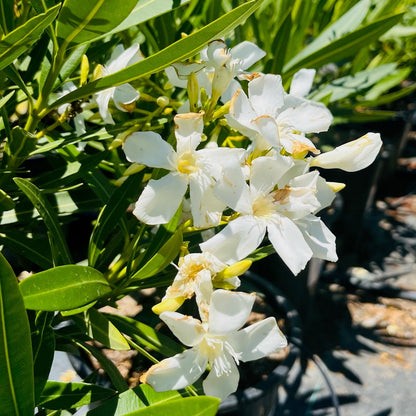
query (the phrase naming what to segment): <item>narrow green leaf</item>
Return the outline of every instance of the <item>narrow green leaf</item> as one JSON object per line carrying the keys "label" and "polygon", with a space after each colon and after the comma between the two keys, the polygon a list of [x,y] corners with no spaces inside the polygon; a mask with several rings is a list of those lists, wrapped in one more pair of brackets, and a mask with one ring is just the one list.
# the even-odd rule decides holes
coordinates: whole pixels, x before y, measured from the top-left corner
{"label": "narrow green leaf", "polygon": [[132,389],[130,389],[108,400],[101,406],[89,411],[85,416],[101,416],[106,414],[110,414],[113,416],[122,416],[129,413],[146,407],[153,404],[165,402],[170,400],[179,399],[182,397],[178,392],[174,391],[161,392],[157,393],[149,385],[141,384]]}
{"label": "narrow green leaf", "polygon": [[0,99],[0,108],[2,108],[13,95],[14,95],[15,91],[13,91],[11,92]]}
{"label": "narrow green leaf", "polygon": [[372,23],[342,37],[327,45],[322,48],[307,55],[301,53],[297,55],[283,67],[284,76],[288,77],[300,69],[305,67],[312,68],[318,68],[323,65],[330,62],[335,62],[355,54],[357,50],[376,40],[387,30],[396,24],[402,18],[403,14],[396,14]]}
{"label": "narrow green leaf", "polygon": [[100,255],[100,251],[103,249],[106,239],[124,216],[128,206],[131,202],[131,198],[135,196],[139,191],[144,172],[128,177],[126,180],[121,186],[114,191],[110,199],[100,213],[95,226],[92,232],[90,240],[88,257],[90,266],[95,265]]}
{"label": "narrow green leaf", "polygon": [[138,0],[124,0],[121,2],[118,0],[98,0],[94,1],[76,0],[65,0],[58,18],[56,30],[58,39],[67,45],[84,43],[93,41],[102,35],[106,34],[122,22],[130,13],[136,4]]}
{"label": "narrow green leaf", "polygon": [[350,75],[336,79],[321,87],[308,98],[318,101],[329,94],[331,94],[329,102],[335,102],[369,88],[394,71],[397,65],[393,63],[389,64],[381,65],[375,68],[359,72],[353,75]]}
{"label": "narrow green leaf", "polygon": [[0,253],[0,414],[10,416],[32,416],[34,411],[34,381],[32,352],[29,322],[17,281],[12,269],[4,257]]}
{"label": "narrow green leaf", "polygon": [[130,346],[124,337],[112,323],[101,313],[92,307],[84,313],[84,319],[78,323],[85,331],[90,338],[99,342],[105,346],[114,350],[130,350]]}
{"label": "narrow green leaf", "polygon": [[182,238],[182,230],[180,229],[172,235],[169,239],[151,259],[130,278],[131,281],[142,280],[155,275],[166,268],[176,257],[180,250],[183,239]]}
{"label": "narrow green leaf", "polygon": [[177,416],[189,415],[196,416],[215,416],[217,412],[220,402],[220,400],[216,398],[207,396],[200,396],[196,397],[187,397],[153,405],[124,415],[122,416],[158,416],[162,415]]}
{"label": "narrow green leaf", "polygon": [[171,338],[159,333],[149,326],[143,323],[127,317],[113,314],[104,314],[120,331],[129,336],[143,347],[146,347],[158,352],[165,356],[171,356],[183,351],[183,347],[172,339]]}
{"label": "narrow green leaf", "polygon": [[186,37],[181,39],[155,54],[136,63],[122,70],[92,82],[68,94],[51,104],[50,108],[55,108],[65,103],[74,101],[111,87],[121,85],[152,74],[162,70],[167,67],[176,62],[184,60],[196,54],[207,45],[209,41],[220,37],[231,30],[242,22],[255,11],[262,1],[253,0],[243,4],[232,10],[208,25]]}
{"label": "narrow green leaf", "polygon": [[0,211],[7,211],[13,209],[15,206],[15,204],[11,196],[9,196],[6,192],[1,189],[0,190]]}
{"label": "narrow green leaf", "polygon": [[292,61],[295,62],[318,51],[338,39],[358,28],[366,16],[371,5],[371,0],[361,0],[356,4],[347,12],[323,31],[321,34],[308,45],[290,61],[288,65],[290,65]]}
{"label": "narrow green leaf", "polygon": [[85,350],[96,358],[107,375],[108,375],[114,386],[119,392],[123,392],[128,390],[128,386],[126,382],[113,362],[108,358],[97,348],[89,344],[79,341],[78,340],[78,344]]}
{"label": "narrow green leaf", "polygon": [[136,5],[126,19],[122,21],[119,25],[109,32],[108,34],[112,34],[120,32],[129,28],[140,24],[155,17],[163,14],[173,9],[181,6],[185,4],[190,2],[190,0],[139,0]]}
{"label": "narrow green leaf", "polygon": [[23,296],[26,308],[38,310],[55,311],[73,309],[87,304],[110,292],[111,288],[102,273],[90,267],[77,265],[66,265],[57,267],[37,273],[20,282],[20,290]]}
{"label": "narrow green leaf", "polygon": [[35,330],[32,334],[32,344],[33,354],[34,370],[35,404],[37,404],[41,393],[47,381],[51,368],[55,350],[55,333],[51,326],[51,323],[54,317],[54,314],[50,312],[42,312],[37,313],[35,324]]}
{"label": "narrow green leaf", "polygon": [[0,244],[12,249],[26,258],[39,266],[43,269],[47,269],[53,266],[50,256],[50,249],[47,247],[46,253],[42,251],[43,245],[43,241],[39,241],[38,239],[28,238],[27,235],[14,230],[9,230],[4,233],[0,233]]}
{"label": "narrow green leaf", "polygon": [[36,40],[40,37],[43,32],[53,21],[57,15],[60,7],[60,3],[47,11],[34,17],[27,21],[24,25],[20,26],[3,38],[0,42],[0,70],[6,67],[10,64],[17,58],[32,47]]}
{"label": "narrow green leaf", "polygon": [[14,181],[29,199],[33,205],[37,210],[43,219],[50,234],[50,240],[52,252],[55,253],[54,259],[56,264],[67,264],[72,263],[72,259],[59,223],[59,220],[49,201],[43,196],[38,188],[28,180],[20,178],[14,178]]}
{"label": "narrow green leaf", "polygon": [[115,394],[114,390],[102,387],[98,385],[83,383],[66,383],[55,381],[48,381],[42,393],[39,404],[48,409],[64,409],[75,408],[109,398]]}

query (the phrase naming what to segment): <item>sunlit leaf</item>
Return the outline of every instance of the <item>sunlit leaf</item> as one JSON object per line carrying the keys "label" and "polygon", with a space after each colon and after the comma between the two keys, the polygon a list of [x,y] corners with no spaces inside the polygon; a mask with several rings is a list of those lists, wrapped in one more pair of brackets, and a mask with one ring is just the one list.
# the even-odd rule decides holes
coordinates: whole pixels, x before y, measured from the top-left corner
{"label": "sunlit leaf", "polygon": [[27,278],[20,283],[20,289],[23,296],[26,308],[38,310],[55,311],[73,309],[87,304],[110,292],[111,288],[102,274],[98,271],[90,267],[77,265],[66,265],[57,267],[37,273]]}
{"label": "sunlit leaf", "polygon": [[53,21],[57,15],[60,7],[60,3],[47,11],[32,18],[25,23],[14,30],[0,40],[0,70],[6,67],[10,64],[17,58],[25,52],[30,49],[43,32]]}
{"label": "sunlit leaf", "polygon": [[184,60],[196,54],[207,45],[208,42],[224,35],[246,19],[258,7],[261,1],[252,0],[239,6],[208,25],[184,38],[181,39],[155,54],[136,63],[122,70],[92,82],[70,93],[51,104],[52,109],[62,104],[76,100],[114,86],[121,85],[162,70],[173,63]]}
{"label": "sunlit leaf", "polygon": [[17,280],[11,267],[1,253],[0,255],[0,414],[10,416],[26,416],[33,415],[34,407],[34,384],[32,352],[29,323],[21,294],[19,290]]}

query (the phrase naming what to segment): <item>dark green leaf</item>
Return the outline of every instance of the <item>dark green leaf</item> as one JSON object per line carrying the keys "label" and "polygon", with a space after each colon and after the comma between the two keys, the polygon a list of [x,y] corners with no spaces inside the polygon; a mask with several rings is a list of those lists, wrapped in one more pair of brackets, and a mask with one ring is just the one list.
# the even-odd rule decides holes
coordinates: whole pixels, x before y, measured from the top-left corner
{"label": "dark green leaf", "polygon": [[142,280],[155,275],[166,268],[176,257],[180,250],[182,242],[182,231],[180,228],[158,251],[153,257],[130,278],[132,280]]}
{"label": "dark green leaf", "polygon": [[105,314],[108,318],[120,331],[129,336],[136,342],[140,344],[141,346],[149,348],[160,353],[165,356],[170,356],[183,351],[183,347],[168,337],[155,331],[153,328],[145,324],[134,319],[123,316],[110,314]]}
{"label": "dark green leaf", "polygon": [[155,54],[132,65],[122,70],[92,82],[78,89],[59,99],[51,105],[51,109],[68,102],[74,101],[111,87],[121,85],[152,74],[162,70],[173,63],[184,60],[196,54],[207,45],[209,41],[220,37],[231,30],[246,19],[260,5],[260,1],[253,0],[239,6],[203,28],[182,39],[181,39]]}
{"label": "dark green leaf", "polygon": [[162,415],[177,416],[189,415],[196,416],[215,416],[219,406],[220,400],[216,398],[207,396],[200,396],[196,397],[189,397],[178,399],[156,404],[124,415],[122,416],[158,416]]}
{"label": "dark green leaf", "polygon": [[35,324],[35,331],[32,335],[32,345],[34,366],[35,398],[35,403],[37,404],[41,393],[47,381],[51,368],[54,356],[55,348],[55,338],[54,331],[51,326],[51,322],[54,316],[54,314],[50,312],[42,312],[37,313]]}
{"label": "dark green leaf", "polygon": [[0,42],[0,70],[6,67],[22,54],[31,48],[36,40],[40,37],[43,32],[53,21],[57,15],[60,7],[60,4],[53,7],[46,12],[38,15],[27,21],[24,25],[20,26],[3,38]]}
{"label": "dark green leaf", "polygon": [[34,384],[32,350],[29,324],[22,297],[19,291],[17,280],[12,269],[4,257],[0,253],[0,414],[10,416],[32,416],[34,411]]}
{"label": "dark green leaf", "polygon": [[128,206],[130,204],[132,195],[137,195],[140,189],[140,184],[143,177],[143,172],[129,177],[128,177],[122,185],[114,191],[110,199],[101,211],[91,235],[89,247],[88,259],[91,266],[95,265],[100,255],[100,252],[104,247],[106,239],[124,216]]}
{"label": "dark green leaf", "polygon": [[55,381],[48,381],[41,395],[39,404],[48,409],[64,409],[75,408],[101,400],[107,399],[115,394],[114,390],[102,387],[98,385],[83,383],[66,383]]}
{"label": "dark green leaf", "polygon": [[101,313],[93,308],[91,308],[84,313],[84,319],[78,318],[80,319],[76,321],[90,338],[99,342],[105,346],[114,350],[130,350],[130,346],[124,337],[112,323]]}
{"label": "dark green leaf", "polygon": [[68,248],[57,216],[49,201],[43,196],[38,188],[28,180],[20,178],[14,178],[15,182],[18,186],[26,195],[42,217],[49,232],[52,252],[54,255],[55,264],[67,264],[72,263],[71,256]]}
{"label": "dark green leaf", "polygon": [[57,267],[37,273],[22,281],[20,285],[20,289],[23,296],[26,308],[31,309],[40,310],[55,311],[73,309],[87,304],[110,292],[111,288],[102,273],[90,267],[77,265],[66,265]]}
{"label": "dark green leaf", "polygon": [[101,406],[89,411],[85,416],[101,416],[105,414],[110,414],[113,416],[122,416],[126,414],[148,406],[152,404],[160,403],[175,399],[181,398],[181,396],[178,392],[174,391],[161,392],[157,393],[149,385],[142,384],[132,389],[126,391],[108,400]]}

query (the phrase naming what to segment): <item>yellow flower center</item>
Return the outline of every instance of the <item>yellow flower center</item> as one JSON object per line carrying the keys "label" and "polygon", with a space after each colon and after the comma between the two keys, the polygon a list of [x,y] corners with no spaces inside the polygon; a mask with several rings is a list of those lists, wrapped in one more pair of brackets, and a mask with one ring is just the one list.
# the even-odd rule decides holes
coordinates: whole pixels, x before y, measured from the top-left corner
{"label": "yellow flower center", "polygon": [[275,212],[275,208],[274,206],[273,199],[270,194],[266,195],[262,195],[256,198],[256,199],[253,204],[253,215],[257,217],[267,218],[268,217]]}
{"label": "yellow flower center", "polygon": [[179,173],[180,172],[186,174],[190,174],[195,172],[199,169],[197,165],[196,166],[196,161],[194,156],[192,153],[188,152],[183,154],[179,157],[177,164]]}

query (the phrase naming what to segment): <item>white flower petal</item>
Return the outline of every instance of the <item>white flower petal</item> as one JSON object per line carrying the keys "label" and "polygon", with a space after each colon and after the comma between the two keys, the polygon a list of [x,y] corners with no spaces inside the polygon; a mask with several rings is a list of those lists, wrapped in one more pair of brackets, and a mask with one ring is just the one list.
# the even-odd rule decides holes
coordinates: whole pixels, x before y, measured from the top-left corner
{"label": "white flower petal", "polygon": [[228,396],[236,391],[238,386],[238,382],[240,377],[238,369],[234,361],[231,356],[227,353],[227,359],[229,366],[229,371],[220,373],[219,371],[217,375],[215,365],[211,370],[206,378],[203,382],[203,388],[206,395],[219,398],[220,400],[224,400]]}
{"label": "white flower petal", "polygon": [[246,70],[265,56],[266,52],[253,43],[248,41],[243,41],[231,49],[230,53],[233,59],[237,59],[241,60],[240,66],[242,70]]}
{"label": "white flower petal", "polygon": [[266,194],[273,190],[273,189],[280,179],[294,164],[293,159],[290,157],[281,156],[280,154],[277,154],[273,157],[259,157],[253,160],[250,178],[250,187],[256,190],[256,192],[261,192]]}
{"label": "white flower petal", "polygon": [[224,167],[222,178],[218,178],[214,190],[215,195],[228,206],[238,212],[246,214],[250,214],[252,211],[252,205],[249,188],[245,180],[243,170],[240,164],[236,161],[230,161],[230,163]]}
{"label": "white flower petal", "polygon": [[209,306],[211,298],[213,292],[213,288],[211,272],[207,270],[203,270],[198,273],[198,277],[195,281],[195,296],[200,316],[203,322],[208,321],[209,311]]}
{"label": "white flower petal", "polygon": [[191,210],[194,223],[194,226],[199,227],[207,227],[219,225],[222,213],[226,206],[216,197],[213,191],[213,181],[207,177],[201,174],[196,177],[191,175],[190,179],[190,188]]}
{"label": "white flower petal", "polygon": [[172,162],[176,156],[175,152],[171,145],[164,140],[162,138],[159,134],[149,131],[144,132],[135,132],[128,136],[123,145],[123,149],[129,161],[143,164],[150,167],[163,168],[168,170],[172,170]]}
{"label": "white flower petal", "polygon": [[287,341],[278,326],[274,317],[270,317],[255,323],[235,333],[230,335],[229,340],[234,350],[239,352],[239,359],[244,362],[258,359],[273,353],[287,346]]}
{"label": "white flower petal", "polygon": [[208,360],[205,357],[198,354],[197,350],[192,348],[174,356],[166,359],[152,366],[145,375],[142,381],[152,386],[154,390],[158,392],[163,391],[182,389],[192,384],[202,375],[206,368]]}
{"label": "white flower petal", "polygon": [[314,257],[330,261],[337,261],[338,259],[336,252],[336,246],[335,242],[336,238],[334,235],[319,218],[312,215],[310,215],[297,222],[309,247],[312,249]]}
{"label": "white flower petal", "polygon": [[140,54],[140,46],[137,44],[135,44],[123,51],[122,45],[117,45],[113,51],[112,55],[109,61],[106,65],[107,69],[109,73],[114,73],[119,71],[133,64],[144,58]]}
{"label": "white flower petal", "polygon": [[122,85],[115,87],[113,94],[113,99],[114,103],[118,109],[124,112],[132,112],[133,107],[132,105],[135,101],[139,99],[140,93],[129,84],[122,84]]}
{"label": "white flower petal", "polygon": [[320,210],[329,206],[330,206],[335,198],[336,194],[335,193],[327,183],[321,176],[319,176],[316,184],[317,188],[317,190],[316,197],[320,204],[319,210]]}
{"label": "white flower petal", "polygon": [[247,215],[237,218],[229,223],[222,231],[210,239],[200,244],[201,250],[209,252],[225,263],[230,264],[234,263],[246,257],[254,251],[262,243],[266,230],[266,226],[262,223],[258,222],[254,217]]}
{"label": "white flower petal", "polygon": [[294,74],[291,84],[289,94],[299,97],[305,97],[310,91],[312,87],[314,76],[315,78],[316,70],[314,69],[307,69],[303,68]]}
{"label": "white flower petal", "polygon": [[321,103],[314,102],[305,100],[300,106],[292,106],[283,111],[278,117],[278,124],[283,123],[303,133],[318,133],[323,131],[327,131],[332,122],[333,118],[329,110]]}
{"label": "white flower petal", "polygon": [[205,332],[200,321],[190,316],[187,316],[177,312],[172,312],[162,312],[160,315],[160,319],[165,322],[174,335],[186,346],[194,346],[200,343],[205,333]]}
{"label": "white flower petal", "polygon": [[[177,83],[173,83],[172,81],[176,82],[175,78],[169,79],[172,85],[181,87],[186,88],[187,86],[187,82],[188,78],[192,73],[197,74],[203,69],[205,65],[200,63],[193,62],[189,63],[183,62],[174,63],[171,67],[165,68],[168,69],[173,68],[175,72],[177,79],[181,81],[185,81],[185,83],[181,83],[181,85],[177,85]],[[172,73],[170,70],[169,72],[171,75]]]}
{"label": "white flower petal", "polygon": [[250,102],[257,115],[269,115],[273,117],[276,117],[278,113],[278,109],[284,104],[284,91],[281,78],[279,75],[266,74],[253,79],[248,85],[249,96]]}
{"label": "white flower petal", "polygon": [[215,67],[222,67],[225,63],[231,59],[231,55],[227,53],[227,47],[226,43],[222,40],[214,40],[209,43],[206,52],[209,64]]}
{"label": "white flower petal", "polygon": [[177,175],[169,174],[157,180],[150,180],[137,201],[133,213],[140,221],[152,225],[168,223],[170,221],[180,205],[188,185],[186,180]]}
{"label": "white flower petal", "polygon": [[270,146],[277,148],[281,147],[281,143],[279,137],[278,125],[277,125],[276,121],[273,117],[266,115],[262,115],[252,120],[253,127],[255,125],[256,130],[260,133]]}
{"label": "white flower petal", "polygon": [[218,289],[213,292],[209,309],[209,330],[210,334],[224,335],[238,330],[245,324],[251,312],[255,299],[255,294],[253,293],[249,294],[244,292],[236,292],[220,289]]}
{"label": "white flower petal", "polygon": [[310,160],[310,165],[325,168],[336,168],[351,172],[363,169],[369,166],[376,158],[381,148],[382,142],[379,133],[367,133],[367,134],[358,139],[337,147],[333,150],[319,155]]}
{"label": "white flower petal", "polygon": [[268,224],[268,237],[277,253],[282,259],[295,276],[304,269],[307,263],[313,255],[312,251],[305,240],[300,230],[294,222],[288,218],[283,216],[279,216],[279,219]]}
{"label": "white flower petal", "polygon": [[177,141],[177,150],[178,154],[189,152],[193,152],[200,143],[201,141],[201,136],[203,129],[203,113],[186,113],[184,114],[178,114],[174,117],[175,127],[175,134]]}
{"label": "white flower petal", "polygon": [[235,94],[241,87],[240,83],[236,80],[232,79],[230,82],[230,83],[226,90],[222,93],[221,97],[221,101],[224,103],[226,103],[232,99]]}
{"label": "white flower petal", "polygon": [[226,118],[230,125],[236,128],[243,134],[249,136],[256,132],[253,125],[251,124],[251,120],[255,119],[257,115],[253,110],[247,97],[243,90],[240,89],[236,92],[231,101],[230,106],[230,110],[229,114]]}
{"label": "white flower petal", "polygon": [[114,88],[108,88],[110,89],[103,90],[96,94],[96,98],[95,99],[97,103],[99,111],[100,114],[104,122],[108,124],[114,124],[114,122],[110,112],[108,108],[109,102],[113,94],[114,90]]}

